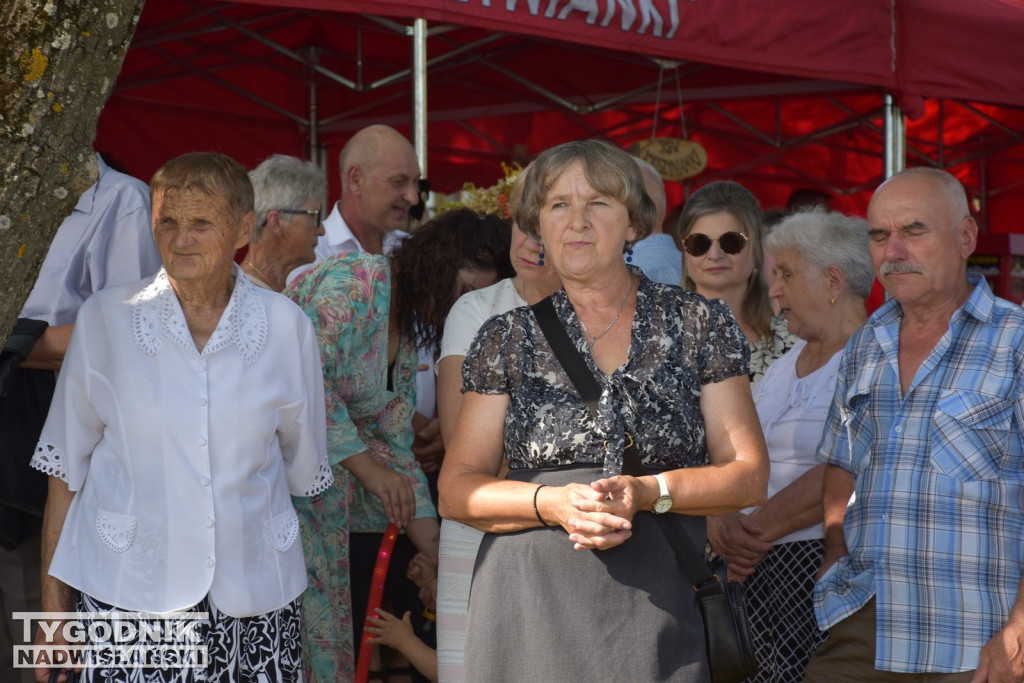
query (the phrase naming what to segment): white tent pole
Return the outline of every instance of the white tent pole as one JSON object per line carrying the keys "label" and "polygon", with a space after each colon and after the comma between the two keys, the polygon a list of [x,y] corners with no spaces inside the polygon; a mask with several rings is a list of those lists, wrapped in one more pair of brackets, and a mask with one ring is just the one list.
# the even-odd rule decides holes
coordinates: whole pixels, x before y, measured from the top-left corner
{"label": "white tent pole", "polygon": [[905,168],[906,160],[906,128],[904,115],[890,94],[885,94],[884,134],[884,170],[885,178],[891,177]]}
{"label": "white tent pole", "polygon": [[428,177],[427,156],[427,52],[426,48],[427,24],[426,19],[418,18],[414,20],[413,31],[413,38],[414,120],[413,131],[415,151],[419,160],[421,174],[424,178]]}

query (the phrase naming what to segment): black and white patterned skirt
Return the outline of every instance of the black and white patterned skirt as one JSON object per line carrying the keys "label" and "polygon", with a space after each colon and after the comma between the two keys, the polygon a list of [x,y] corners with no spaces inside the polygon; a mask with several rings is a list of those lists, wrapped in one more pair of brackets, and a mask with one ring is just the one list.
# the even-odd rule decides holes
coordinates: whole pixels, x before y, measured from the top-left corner
{"label": "black and white patterned skirt", "polygon": [[802,683],[805,679],[805,668],[812,653],[828,636],[819,630],[814,614],[812,597],[815,575],[823,561],[824,547],[822,540],[806,540],[779,544],[756,565],[756,572],[746,581],[746,598],[759,670],[755,676],[746,680],[750,683]]}
{"label": "black and white patterned skirt", "polygon": [[[117,621],[105,617],[107,613],[124,611],[80,593],[76,596],[75,607],[80,614],[99,613],[105,615],[94,619],[82,618],[89,645],[103,649],[101,665],[85,667],[79,680],[88,682],[145,683],[190,683],[194,682],[243,683],[302,683],[301,614],[301,597],[275,611],[251,617],[233,617],[220,612],[207,596],[195,606],[176,614],[177,634],[167,635],[169,620],[160,618],[140,620],[128,617],[129,626],[117,628],[120,636],[111,638],[111,624]],[[188,615],[208,614],[205,619]],[[131,637],[133,627],[137,635]]]}

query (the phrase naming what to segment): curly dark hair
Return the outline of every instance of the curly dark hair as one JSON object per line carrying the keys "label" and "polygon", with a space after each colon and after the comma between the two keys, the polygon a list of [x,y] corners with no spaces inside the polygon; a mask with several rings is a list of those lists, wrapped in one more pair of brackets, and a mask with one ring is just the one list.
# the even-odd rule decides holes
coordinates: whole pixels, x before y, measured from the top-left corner
{"label": "curly dark hair", "polygon": [[492,214],[480,215],[470,209],[458,209],[445,212],[423,225],[401,243],[392,256],[394,315],[401,335],[413,339],[420,348],[439,349],[446,317],[457,299],[456,283],[459,271],[464,268],[496,271],[498,279],[515,276],[509,256],[512,222]]}

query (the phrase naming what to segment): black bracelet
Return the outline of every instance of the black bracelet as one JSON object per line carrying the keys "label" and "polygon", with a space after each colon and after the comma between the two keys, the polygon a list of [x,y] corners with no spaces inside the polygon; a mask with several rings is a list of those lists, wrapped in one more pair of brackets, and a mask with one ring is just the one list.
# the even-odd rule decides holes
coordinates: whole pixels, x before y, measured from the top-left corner
{"label": "black bracelet", "polygon": [[536,516],[538,520],[542,525],[546,527],[552,526],[544,521],[539,512],[537,504],[537,497],[540,490],[547,485],[541,484],[535,489],[533,497],[533,506]]}

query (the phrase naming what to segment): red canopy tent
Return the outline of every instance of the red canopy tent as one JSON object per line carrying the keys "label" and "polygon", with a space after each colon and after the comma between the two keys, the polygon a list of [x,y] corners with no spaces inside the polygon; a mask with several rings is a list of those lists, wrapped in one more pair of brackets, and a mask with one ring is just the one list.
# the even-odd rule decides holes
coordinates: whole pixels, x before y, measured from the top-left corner
{"label": "red canopy tent", "polygon": [[669,182],[670,201],[682,201],[687,189],[716,178],[731,177],[753,189],[765,206],[781,205],[795,187],[814,187],[834,193],[838,209],[863,211],[871,189],[884,177],[883,96],[889,92],[910,115],[906,145],[908,162],[938,165],[956,173],[966,184],[991,231],[1024,230],[1015,223],[1024,202],[1020,170],[1024,155],[1024,3],[1020,0],[869,0],[852,8],[807,0],[742,0],[728,4],[697,0],[377,0],[261,0],[232,4],[192,0],[148,0],[118,83],[100,121],[97,146],[143,179],[167,158],[193,149],[217,149],[252,167],[271,152],[319,158],[336,184],[336,154],[352,132],[370,123],[387,122],[412,135],[412,19],[427,19],[427,170],[436,190],[453,191],[469,180],[485,186],[501,175],[500,161],[524,161],[553,143],[599,135],[626,146],[655,134],[696,139],[708,150],[709,168],[686,184]]}

